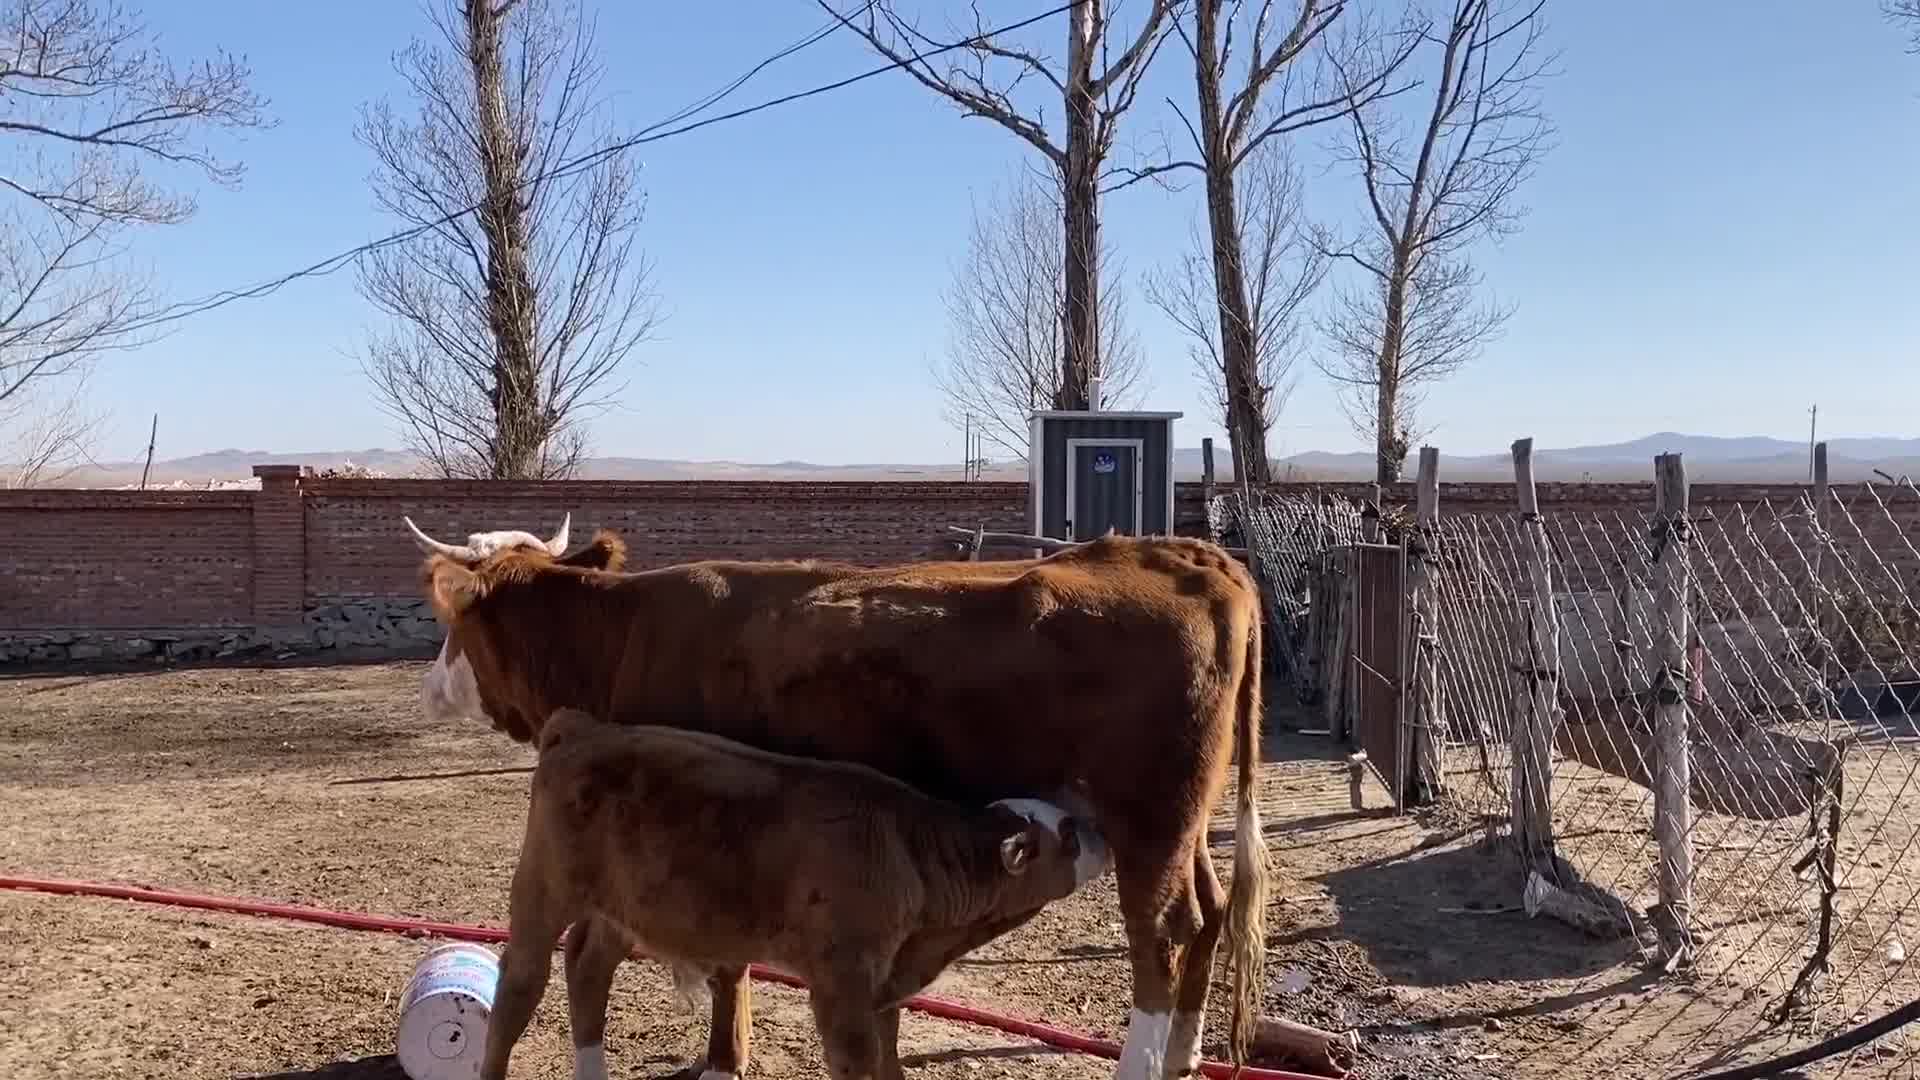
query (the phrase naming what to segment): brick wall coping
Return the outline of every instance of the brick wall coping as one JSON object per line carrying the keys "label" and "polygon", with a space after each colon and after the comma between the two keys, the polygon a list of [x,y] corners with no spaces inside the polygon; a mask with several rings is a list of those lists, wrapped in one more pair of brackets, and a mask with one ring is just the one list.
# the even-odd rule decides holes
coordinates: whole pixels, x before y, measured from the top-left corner
{"label": "brick wall coping", "polygon": [[523,481],[384,479],[322,479],[309,477],[301,479],[301,493],[308,497],[427,499],[491,498],[496,499],[531,498],[550,503],[571,498],[589,501],[630,498],[664,501],[763,500],[772,495],[783,499],[844,501],[855,496],[882,499],[943,499],[974,501],[984,498],[1024,497],[1026,482],[858,481],[636,481],[602,480],[532,482]]}
{"label": "brick wall coping", "polygon": [[[774,493],[788,498],[843,499],[853,496],[908,498],[944,497],[959,499],[1025,494],[1026,481],[883,481],[795,480],[600,480],[544,481],[324,478],[302,477],[300,486],[305,495],[364,498],[473,497],[487,498],[600,499],[639,496],[655,499],[758,499]],[[1652,482],[1568,482],[1540,482],[1537,488],[1541,501],[1652,501]],[[1694,498],[1717,501],[1797,498],[1811,487],[1793,483],[1695,483],[1689,485]],[[1440,483],[1443,508],[1448,496],[1475,502],[1513,499],[1513,484],[1496,481]],[[1370,496],[1374,486],[1368,483],[1291,481],[1266,484],[1266,490],[1299,494],[1326,493],[1358,497]],[[1412,482],[1384,485],[1383,495],[1394,502],[1413,498]],[[1198,494],[1202,482],[1188,480],[1175,484],[1184,493]],[[1230,481],[1217,485],[1221,493],[1235,490]]]}
{"label": "brick wall coping", "polygon": [[249,510],[253,505],[258,492],[243,489],[195,492],[86,489],[0,489],[0,510],[38,510],[61,511],[86,509],[203,511],[210,509]]}

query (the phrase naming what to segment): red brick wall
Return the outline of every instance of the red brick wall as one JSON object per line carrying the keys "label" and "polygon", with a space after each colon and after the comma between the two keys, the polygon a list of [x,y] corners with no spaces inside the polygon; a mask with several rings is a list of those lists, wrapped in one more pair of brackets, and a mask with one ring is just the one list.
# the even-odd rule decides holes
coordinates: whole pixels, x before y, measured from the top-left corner
{"label": "red brick wall", "polygon": [[[543,483],[330,480],[270,471],[260,492],[0,491],[0,631],[44,628],[85,629],[270,625],[292,620],[319,598],[415,595],[419,556],[399,519],[406,514],[434,536],[457,541],[473,530],[520,528],[545,535],[570,511],[577,541],[603,525],[622,533],[637,567],[708,557],[813,557],[878,562],[927,558],[948,524],[1023,531],[1027,504],[1024,483],[583,482]],[[1651,485],[1544,484],[1541,505],[1552,515],[1630,514],[1651,507]],[[1896,525],[1856,486],[1844,495],[1876,549],[1891,559],[1920,535],[1920,500],[1895,501]],[[1805,490],[1797,485],[1699,485],[1692,488],[1693,506],[1726,517],[1763,498],[1785,508]],[[1508,513],[1513,505],[1510,484],[1443,485],[1443,514]],[[1181,533],[1203,530],[1200,485],[1182,484],[1176,500]],[[1353,496],[1370,492],[1369,485],[1291,486]],[[1387,491],[1389,506],[1411,501],[1408,485]],[[1853,528],[1835,522],[1843,541]]]}
{"label": "red brick wall", "polygon": [[549,536],[569,511],[576,544],[604,526],[618,532],[628,545],[630,565],[641,568],[705,558],[828,558],[859,562],[907,561],[929,557],[948,524],[1021,532],[1026,525],[1026,486],[1013,483],[566,482],[548,483],[330,480],[304,480],[307,523],[307,591],[317,597],[414,594],[421,556],[401,521],[404,514],[435,538],[459,543],[471,532],[514,527]]}
{"label": "red brick wall", "polygon": [[160,493],[49,490],[0,492],[0,629],[57,628],[157,628],[187,626],[244,626],[252,623],[252,492]]}

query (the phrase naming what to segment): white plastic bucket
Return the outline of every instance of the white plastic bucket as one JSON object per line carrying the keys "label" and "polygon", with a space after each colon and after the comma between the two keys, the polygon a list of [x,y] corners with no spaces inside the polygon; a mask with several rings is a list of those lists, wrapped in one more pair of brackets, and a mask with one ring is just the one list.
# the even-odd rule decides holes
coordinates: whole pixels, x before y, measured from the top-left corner
{"label": "white plastic bucket", "polygon": [[478,1075],[484,1054],[487,1029],[499,977],[499,959],[485,947],[456,941],[438,946],[427,953],[416,966],[401,997],[397,1048],[399,1061],[410,1080],[468,1080]]}

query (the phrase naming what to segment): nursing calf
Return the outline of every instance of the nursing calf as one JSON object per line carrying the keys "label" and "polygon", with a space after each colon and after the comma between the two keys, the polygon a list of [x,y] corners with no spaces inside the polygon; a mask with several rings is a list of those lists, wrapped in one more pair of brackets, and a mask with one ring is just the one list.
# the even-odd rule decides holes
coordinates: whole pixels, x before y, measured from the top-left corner
{"label": "nursing calf", "polygon": [[569,926],[565,963],[576,1080],[603,1080],[605,1008],[616,967],[635,948],[674,967],[677,980],[763,961],[806,980],[826,1060],[834,1080],[898,1080],[897,1007],[962,955],[1022,922],[1108,868],[1106,845],[1090,824],[1044,802],[1009,799],[980,810],[942,802],[864,766],[778,755],[707,733],[665,727],[604,724],[577,710],[562,709],[545,722],[520,857],[512,883],[509,933],[481,1074],[484,1080],[504,1080],[510,1054],[546,987],[552,949]]}

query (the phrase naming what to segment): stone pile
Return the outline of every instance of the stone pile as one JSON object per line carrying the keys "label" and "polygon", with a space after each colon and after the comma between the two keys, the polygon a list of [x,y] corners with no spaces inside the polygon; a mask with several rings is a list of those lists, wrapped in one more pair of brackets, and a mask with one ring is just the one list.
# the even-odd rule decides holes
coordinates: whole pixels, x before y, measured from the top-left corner
{"label": "stone pile", "polygon": [[58,630],[0,631],[0,667],[57,666],[65,663],[190,662],[223,659],[278,657],[346,650],[360,656],[431,654],[445,636],[425,601],[411,598],[349,598],[319,603],[307,611],[300,626],[284,628],[214,628],[170,631],[122,630]]}
{"label": "stone pile", "polygon": [[438,646],[444,633],[425,599],[401,598],[358,598],[318,604],[307,611],[304,620],[314,648],[394,648],[412,651],[427,646]]}

